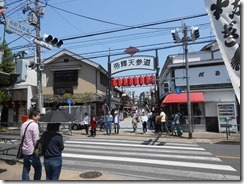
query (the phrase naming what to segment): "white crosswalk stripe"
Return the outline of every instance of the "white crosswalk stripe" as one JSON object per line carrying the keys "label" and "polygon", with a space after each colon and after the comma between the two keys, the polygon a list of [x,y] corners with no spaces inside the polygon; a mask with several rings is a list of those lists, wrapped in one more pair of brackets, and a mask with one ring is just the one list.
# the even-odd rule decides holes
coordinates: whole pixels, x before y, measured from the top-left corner
{"label": "white crosswalk stripe", "polygon": [[[221,160],[197,145],[198,144],[175,143],[159,142],[143,141],[133,140],[122,140],[85,138],[81,139],[74,138],[65,142],[65,148],[62,155],[64,166],[68,168],[71,165],[83,169],[99,169],[104,171],[130,173],[135,166],[142,168],[133,170],[133,174],[149,178],[162,179],[188,178],[189,180],[200,179],[214,179],[219,180],[221,177],[223,180],[230,179],[238,179],[238,176],[235,176],[235,169],[228,165],[224,165]],[[155,170],[160,170],[160,176]],[[163,171],[167,168],[167,172]]]}

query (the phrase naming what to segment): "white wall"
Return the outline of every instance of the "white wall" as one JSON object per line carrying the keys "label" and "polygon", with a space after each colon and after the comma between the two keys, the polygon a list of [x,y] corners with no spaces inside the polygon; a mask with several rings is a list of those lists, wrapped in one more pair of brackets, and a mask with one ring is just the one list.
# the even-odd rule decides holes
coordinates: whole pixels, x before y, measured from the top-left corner
{"label": "white wall", "polygon": [[235,95],[234,90],[227,90],[223,91],[205,91],[204,94],[205,109],[205,113],[206,117],[217,117],[217,103],[222,103],[226,102],[231,103],[235,103]]}

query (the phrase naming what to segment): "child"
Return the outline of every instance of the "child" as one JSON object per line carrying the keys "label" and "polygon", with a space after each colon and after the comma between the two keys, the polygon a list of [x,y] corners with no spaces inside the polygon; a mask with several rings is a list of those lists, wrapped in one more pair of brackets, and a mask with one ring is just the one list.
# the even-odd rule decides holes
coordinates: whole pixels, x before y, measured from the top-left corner
{"label": "child", "polygon": [[96,117],[94,116],[92,116],[92,118],[90,122],[91,131],[90,129],[91,135],[88,137],[95,137],[96,135],[96,128],[97,126],[96,121]]}

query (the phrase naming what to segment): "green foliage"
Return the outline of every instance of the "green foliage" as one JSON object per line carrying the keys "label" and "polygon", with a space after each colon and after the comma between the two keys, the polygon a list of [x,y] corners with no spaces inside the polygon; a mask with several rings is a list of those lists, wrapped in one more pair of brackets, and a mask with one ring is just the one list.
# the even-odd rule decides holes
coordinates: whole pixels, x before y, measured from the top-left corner
{"label": "green foliage", "polygon": [[[0,71],[11,74],[15,72],[15,66],[13,60],[14,59],[9,59],[11,60],[3,61],[0,65]],[[3,58],[5,58],[12,55],[12,53],[8,46],[7,45],[5,40],[1,45],[0,43],[0,50],[2,50],[4,51]],[[0,104],[3,101],[8,99],[9,98],[8,94],[6,90],[0,88]],[[4,86],[10,84],[10,82],[7,78],[1,77],[0,80],[0,87],[1,85]]]}
{"label": "green foliage", "polygon": [[0,102],[4,101],[9,99],[9,96],[7,91],[5,90],[1,90],[0,88]]}
{"label": "green foliage", "polygon": [[[15,65],[14,64],[13,59],[8,60],[3,62],[2,63],[0,66],[0,71],[8,73],[14,73],[15,69]],[[4,50],[3,58],[5,58],[12,55],[12,53],[10,49],[7,45],[5,41],[4,40],[3,44],[0,45],[0,50]]]}
{"label": "green foliage", "polygon": [[70,98],[72,99],[74,103],[82,103],[87,104],[85,103],[93,102],[95,99],[94,94],[91,92],[86,92],[78,95],[74,95],[69,93],[65,93],[65,94],[61,96],[59,95],[54,95],[52,98],[52,103],[57,103],[57,104],[61,103],[65,103],[69,97]]}

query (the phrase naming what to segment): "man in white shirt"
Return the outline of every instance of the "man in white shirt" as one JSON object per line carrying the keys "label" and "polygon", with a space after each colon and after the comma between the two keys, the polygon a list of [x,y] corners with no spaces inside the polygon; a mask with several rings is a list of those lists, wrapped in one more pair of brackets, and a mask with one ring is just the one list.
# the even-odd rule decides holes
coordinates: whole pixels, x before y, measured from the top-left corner
{"label": "man in white shirt", "polygon": [[114,116],[114,128],[115,134],[119,134],[120,124],[119,126],[120,121],[119,112],[117,111],[115,111]]}
{"label": "man in white shirt", "polygon": [[89,129],[89,120],[88,113],[84,113],[84,119],[83,120],[85,128],[86,134],[87,135],[88,135]]}
{"label": "man in white shirt", "polygon": [[148,117],[146,113],[146,111],[143,111],[142,113],[141,120],[143,128],[143,134],[145,135],[147,132],[147,127]]}

